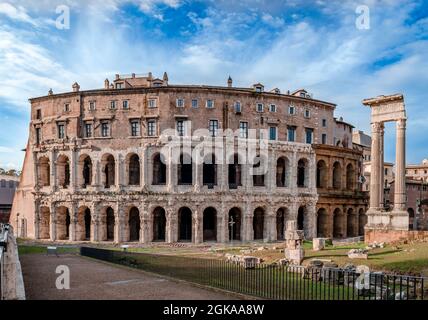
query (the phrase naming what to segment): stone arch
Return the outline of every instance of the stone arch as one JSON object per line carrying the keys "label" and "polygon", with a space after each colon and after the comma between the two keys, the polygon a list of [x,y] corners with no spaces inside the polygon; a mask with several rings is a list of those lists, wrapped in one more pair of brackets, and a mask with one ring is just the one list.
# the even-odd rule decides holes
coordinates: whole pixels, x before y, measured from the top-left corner
{"label": "stone arch", "polygon": [[297,221],[297,229],[300,230],[305,230],[305,222],[306,224],[305,218],[305,214],[306,208],[304,206],[300,206],[298,210]]}
{"label": "stone arch", "polygon": [[327,188],[328,184],[328,175],[326,162],[323,160],[319,160],[317,163],[317,184],[317,188]]}
{"label": "stone arch", "polygon": [[213,207],[207,207],[203,212],[203,241],[217,241],[217,210]]}
{"label": "stone arch", "polygon": [[38,183],[39,187],[43,187],[51,185],[50,184],[50,161],[48,157],[42,156],[38,161]]}
{"label": "stone arch", "polygon": [[90,209],[86,206],[81,206],[78,210],[77,220],[76,231],[76,240],[81,241],[87,241],[91,240],[91,235],[92,229],[91,231],[92,223],[92,214]]}
{"label": "stone arch", "polygon": [[160,207],[156,207],[153,211],[153,241],[157,241],[164,242],[166,238],[166,212],[164,208]]}
{"label": "stone arch", "polygon": [[114,241],[115,218],[114,210],[111,206],[106,206],[108,207],[103,208],[100,221],[101,225],[100,232],[101,230],[100,240],[103,241]]}
{"label": "stone arch", "polygon": [[339,162],[337,160],[333,165],[333,173],[332,171],[333,177],[333,188],[336,189],[341,189],[342,181],[342,168]]}
{"label": "stone arch", "polygon": [[349,163],[346,168],[346,186],[347,190],[354,190],[355,180],[355,171],[354,166],[350,163]]}
{"label": "stone arch", "polygon": [[253,219],[253,228],[254,240],[259,240],[264,239],[264,234],[265,214],[265,210],[261,207],[259,207],[254,210]]}
{"label": "stone arch", "polygon": [[165,185],[166,183],[166,166],[165,157],[160,153],[155,153],[152,159],[153,166],[152,177],[152,184],[155,185]]}
{"label": "stone arch", "polygon": [[128,218],[128,219],[129,241],[132,242],[136,241],[137,243],[140,239],[140,230],[141,226],[140,219],[140,213],[138,208],[134,206],[129,209]]}
{"label": "stone arch", "polygon": [[240,208],[234,207],[229,210],[228,217],[228,234],[229,240],[241,240],[241,234],[242,216],[242,212]]}
{"label": "stone arch", "polygon": [[43,206],[41,206],[40,209],[39,213],[40,217],[39,234],[39,238],[42,239],[50,239],[50,211],[49,207]]}
{"label": "stone arch", "polygon": [[285,238],[285,232],[287,219],[289,215],[289,210],[286,208],[281,207],[281,208],[278,209],[276,213],[276,224],[277,240],[284,240]]}
{"label": "stone arch", "polygon": [[317,213],[317,237],[319,237],[324,238],[329,237],[329,219],[327,210],[323,208],[320,208]]}
{"label": "stone arch", "polygon": [[178,165],[177,166],[178,184],[181,185],[192,185],[193,183],[193,172],[192,165],[193,163],[191,155],[190,155],[186,153],[181,153],[179,159]]}
{"label": "stone arch", "polygon": [[56,208],[56,236],[57,240],[69,240],[70,238],[70,226],[71,220],[69,208],[65,206],[60,206]]}
{"label": "stone arch", "polygon": [[205,185],[212,186],[217,185],[217,163],[215,155],[211,153],[204,156],[204,160],[202,165],[203,169],[203,185]]}
{"label": "stone arch", "polygon": [[289,187],[290,185],[289,181],[290,177],[290,171],[291,167],[290,166],[290,162],[288,158],[284,156],[277,158],[276,173],[276,183],[277,187]]}
{"label": "stone arch", "polygon": [[347,224],[347,237],[354,237],[358,236],[358,217],[354,209],[350,208],[347,211],[347,220],[346,218]]}
{"label": "stone arch", "polygon": [[242,185],[241,179],[242,171],[242,167],[239,160],[239,156],[236,152],[233,156],[233,161],[229,161],[233,163],[228,163],[228,180],[229,188],[232,189],[236,189],[237,187]]}
{"label": "stone arch", "polygon": [[78,169],[79,173],[78,178],[79,176],[79,183],[82,188],[87,188],[85,187],[92,184],[92,174],[93,170],[92,161],[89,155],[85,154],[81,154],[79,158],[78,165]]}
{"label": "stone arch", "polygon": [[333,237],[336,238],[344,238],[345,236],[345,229],[344,231],[345,225],[345,216],[341,209],[337,208],[336,208],[333,213]]}
{"label": "stone arch", "polygon": [[70,184],[70,163],[69,158],[65,155],[60,155],[57,159],[56,164],[57,178],[58,186],[62,187],[63,188],[67,188]]}
{"label": "stone arch", "polygon": [[358,218],[358,230],[359,236],[363,236],[364,234],[364,228],[367,223],[367,216],[364,211],[365,210],[361,208],[359,211]]}
{"label": "stone arch", "polygon": [[301,188],[305,188],[308,187],[309,184],[308,167],[309,162],[308,161],[306,158],[302,158],[298,160],[297,169],[297,187]]}
{"label": "stone arch", "polygon": [[115,159],[113,155],[109,154],[104,154],[102,157],[101,161],[102,169],[102,183],[105,188],[110,188],[110,187],[115,185],[115,169],[116,171],[115,164]]}
{"label": "stone arch", "polygon": [[408,208],[407,211],[409,215],[409,230],[413,230],[414,228],[415,212],[416,211],[412,208]]}
{"label": "stone arch", "polygon": [[183,207],[179,209],[178,214],[178,240],[181,241],[191,241],[192,239],[192,212],[190,208],[186,207]]}
{"label": "stone arch", "polygon": [[132,186],[136,186],[140,185],[140,158],[136,153],[132,153],[127,155],[126,159],[126,163],[128,182],[127,180],[128,185]]}
{"label": "stone arch", "polygon": [[252,172],[253,178],[253,186],[260,187],[266,186],[265,185],[265,177],[267,160],[264,156],[260,155],[257,155],[253,160]]}

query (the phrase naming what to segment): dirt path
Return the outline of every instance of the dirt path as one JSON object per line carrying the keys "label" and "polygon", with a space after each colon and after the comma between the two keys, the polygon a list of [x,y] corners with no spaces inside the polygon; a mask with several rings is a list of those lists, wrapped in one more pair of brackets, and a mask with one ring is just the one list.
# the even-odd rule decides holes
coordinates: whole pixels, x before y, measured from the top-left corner
{"label": "dirt path", "polygon": [[[174,281],[128,268],[104,263],[70,254],[66,254],[56,257],[52,255],[48,256],[44,254],[25,254],[20,256],[22,267],[27,299],[59,300],[66,299],[125,299],[146,300],[153,299],[166,300],[170,299],[189,300],[207,299],[212,300],[228,300],[237,298],[222,292],[217,292],[196,287],[186,283]],[[56,288],[55,281],[59,275],[54,272],[59,265],[68,266],[70,271],[70,290],[60,290]]]}

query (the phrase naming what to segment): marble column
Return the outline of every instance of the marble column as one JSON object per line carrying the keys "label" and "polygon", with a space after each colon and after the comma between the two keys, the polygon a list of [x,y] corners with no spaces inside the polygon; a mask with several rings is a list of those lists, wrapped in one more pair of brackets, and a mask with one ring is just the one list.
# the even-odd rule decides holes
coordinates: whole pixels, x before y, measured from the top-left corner
{"label": "marble column", "polygon": [[370,186],[370,210],[375,211],[379,211],[381,208],[380,203],[382,202],[382,198],[380,196],[380,191],[383,187],[383,182],[380,182],[381,177],[382,165],[383,161],[381,151],[381,138],[383,131],[383,123],[372,123],[372,134],[371,157],[371,163]]}
{"label": "marble column", "polygon": [[406,194],[405,171],[405,141],[406,121],[405,119],[401,119],[397,121],[396,136],[396,166],[395,179],[394,202],[394,211],[399,212],[406,212]]}
{"label": "marble column", "polygon": [[380,173],[379,181],[378,186],[379,184],[379,208],[383,209],[385,208],[384,195],[384,124],[382,124],[380,134],[380,146],[379,151],[380,157],[379,162],[380,160],[380,169],[379,173]]}

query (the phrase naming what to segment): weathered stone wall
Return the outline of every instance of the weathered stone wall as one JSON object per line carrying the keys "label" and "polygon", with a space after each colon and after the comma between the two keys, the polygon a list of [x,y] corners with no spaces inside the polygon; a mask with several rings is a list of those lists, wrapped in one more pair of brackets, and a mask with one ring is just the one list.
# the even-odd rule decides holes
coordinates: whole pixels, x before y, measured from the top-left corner
{"label": "weathered stone wall", "polygon": [[378,243],[385,242],[387,243],[399,241],[417,241],[424,240],[428,239],[428,231],[413,231],[399,230],[377,229],[365,229],[365,242],[369,244],[376,242]]}

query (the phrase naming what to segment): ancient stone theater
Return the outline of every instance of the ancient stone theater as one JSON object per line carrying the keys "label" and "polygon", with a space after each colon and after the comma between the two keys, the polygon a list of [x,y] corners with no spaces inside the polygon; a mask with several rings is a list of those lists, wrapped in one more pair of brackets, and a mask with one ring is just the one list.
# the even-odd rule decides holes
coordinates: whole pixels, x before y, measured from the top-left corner
{"label": "ancient stone theater", "polygon": [[295,220],[307,239],[319,236],[341,238],[362,235],[366,221],[367,195],[361,191],[362,152],[352,144],[352,125],[334,117],[335,104],[318,100],[304,90],[281,93],[280,89],[266,90],[261,83],[245,88],[234,86],[230,76],[225,86],[185,85],[169,85],[167,73],[160,79],[149,75],[116,75],[113,81],[105,80],[103,89],[82,91],[77,83],[73,84],[71,92],[55,94],[50,89],[48,95],[31,99],[31,120],[21,180],[15,197],[10,220],[19,236],[56,241],[129,242],[151,243],[185,241],[195,243],[263,240],[268,241],[283,240],[287,221]]}

